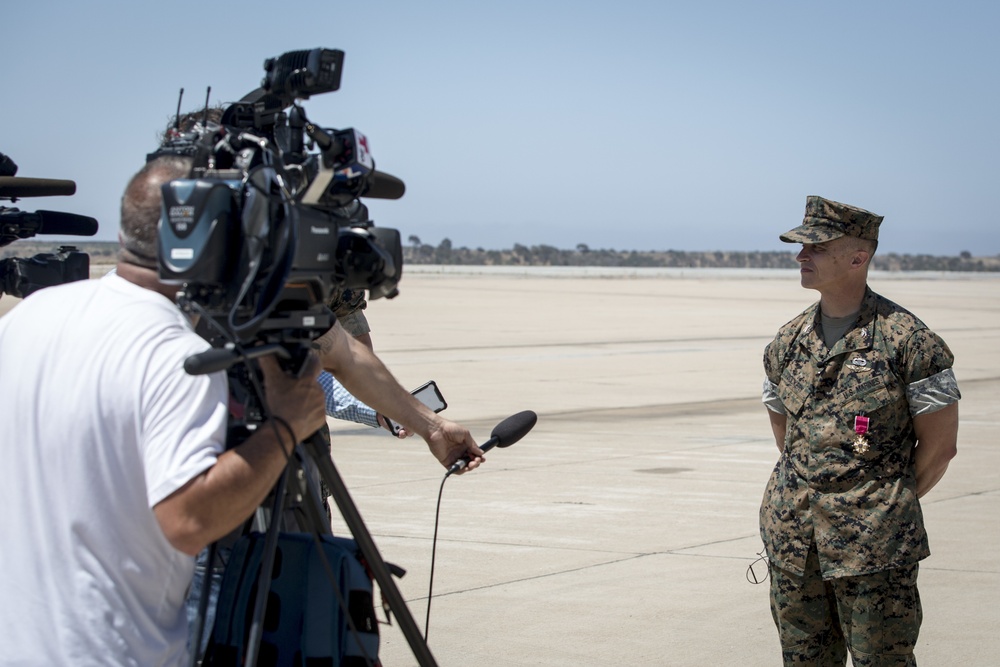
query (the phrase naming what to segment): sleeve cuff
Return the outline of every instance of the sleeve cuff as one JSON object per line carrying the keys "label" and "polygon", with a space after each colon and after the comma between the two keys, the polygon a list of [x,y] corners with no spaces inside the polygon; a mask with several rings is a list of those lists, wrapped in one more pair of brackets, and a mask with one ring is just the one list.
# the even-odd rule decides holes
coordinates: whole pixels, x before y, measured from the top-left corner
{"label": "sleeve cuff", "polygon": [[906,389],[907,399],[911,416],[933,413],[959,400],[961,396],[953,369],[949,368],[936,374],[908,385]]}
{"label": "sleeve cuff", "polygon": [[777,394],[777,386],[769,380],[765,378],[762,388],[762,402],[768,410],[778,414],[787,414],[787,411],[781,400]]}

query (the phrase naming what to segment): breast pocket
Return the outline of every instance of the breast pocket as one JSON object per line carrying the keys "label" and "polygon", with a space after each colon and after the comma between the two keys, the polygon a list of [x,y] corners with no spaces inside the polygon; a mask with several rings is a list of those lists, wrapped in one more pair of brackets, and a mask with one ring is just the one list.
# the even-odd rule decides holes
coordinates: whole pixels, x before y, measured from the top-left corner
{"label": "breast pocket", "polygon": [[879,412],[903,399],[903,395],[899,392],[894,392],[889,385],[883,383],[875,388],[857,397],[853,400],[849,402],[849,411],[864,415],[868,415]]}
{"label": "breast pocket", "polygon": [[857,428],[853,418],[859,416],[868,417],[866,438],[872,446],[866,457],[877,457],[885,455],[889,444],[897,439],[899,425],[906,422],[907,405],[902,387],[891,373],[881,373],[877,372],[857,374],[853,377],[846,378],[839,392],[843,414],[843,418],[850,428]]}
{"label": "breast pocket", "polygon": [[863,373],[847,372],[842,375],[839,381],[837,392],[838,402],[844,406],[850,411],[861,412],[875,411],[893,401],[892,393],[883,374],[867,372]]}

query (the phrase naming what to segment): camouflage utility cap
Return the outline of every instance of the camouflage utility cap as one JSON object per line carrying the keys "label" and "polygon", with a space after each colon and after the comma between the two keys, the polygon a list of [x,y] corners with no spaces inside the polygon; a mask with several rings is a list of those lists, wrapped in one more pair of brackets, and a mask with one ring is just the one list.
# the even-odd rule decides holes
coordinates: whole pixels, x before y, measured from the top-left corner
{"label": "camouflage utility cap", "polygon": [[884,217],[859,208],[815,196],[808,196],[803,224],[780,236],[780,240],[789,243],[815,244],[834,240],[843,236],[850,236],[863,239],[877,240],[879,227]]}

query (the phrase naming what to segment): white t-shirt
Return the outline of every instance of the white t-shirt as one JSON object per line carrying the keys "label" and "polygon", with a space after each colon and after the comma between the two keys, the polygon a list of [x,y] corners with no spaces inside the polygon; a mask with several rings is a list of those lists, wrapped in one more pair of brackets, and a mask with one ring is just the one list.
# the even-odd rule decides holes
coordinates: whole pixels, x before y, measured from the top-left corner
{"label": "white t-shirt", "polygon": [[225,375],[189,376],[183,369],[184,359],[209,347],[169,299],[111,274],[102,279],[47,288],[34,293],[0,319],[0,443],[5,457],[0,467],[0,540],[0,663],[23,665],[172,665],[184,662],[187,625],[183,602],[193,574],[193,558],[174,549],[163,534],[151,508],[213,464],[224,447],[228,393]]}

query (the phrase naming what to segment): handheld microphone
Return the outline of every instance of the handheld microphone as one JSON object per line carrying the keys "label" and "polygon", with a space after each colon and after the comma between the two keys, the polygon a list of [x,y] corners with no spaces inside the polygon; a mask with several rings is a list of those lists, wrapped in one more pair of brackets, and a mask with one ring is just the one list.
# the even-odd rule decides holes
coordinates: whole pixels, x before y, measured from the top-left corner
{"label": "handheld microphone", "polygon": [[[479,447],[485,452],[495,447],[507,447],[515,443],[525,436],[536,424],[537,416],[535,412],[528,410],[514,414],[500,422],[492,431],[490,439]],[[436,548],[441,497],[445,482],[450,475],[466,468],[469,463],[468,459],[460,459],[452,464],[442,480],[438,498],[438,510],[435,515],[435,522],[431,561],[424,636],[426,642],[429,629],[429,623],[431,604],[433,597],[433,591],[434,569],[436,557]]]}
{"label": "handheld microphone", "polygon": [[[491,438],[480,446],[484,453],[495,447],[503,448],[512,445],[521,439],[533,428],[537,421],[537,416],[535,412],[527,410],[515,414],[505,419],[496,426],[491,433]],[[446,477],[467,467],[469,460],[463,458],[452,464],[445,476]]]}

